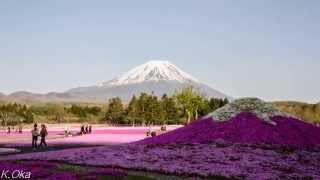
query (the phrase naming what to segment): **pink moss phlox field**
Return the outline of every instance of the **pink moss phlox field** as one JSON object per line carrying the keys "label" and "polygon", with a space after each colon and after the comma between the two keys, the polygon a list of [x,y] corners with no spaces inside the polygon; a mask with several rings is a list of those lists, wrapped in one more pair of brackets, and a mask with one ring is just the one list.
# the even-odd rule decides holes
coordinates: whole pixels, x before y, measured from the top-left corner
{"label": "pink moss phlox field", "polygon": [[167,145],[141,145],[135,144],[107,146],[103,147],[84,148],[26,154],[14,155],[6,157],[1,157],[0,159],[5,160],[30,159],[35,160],[54,160],[65,161],[72,164],[88,165],[93,166],[116,167],[139,170],[154,171],[178,175],[185,175],[209,177],[210,176],[219,176],[233,178],[257,179],[280,178],[295,179],[307,178],[320,179],[320,148],[302,150],[300,149],[288,149],[271,145],[235,143],[231,143],[220,139],[206,143],[171,144]]}
{"label": "pink moss phlox field", "polygon": [[[60,169],[61,163],[56,162],[40,161],[32,161],[0,161],[0,175],[4,171],[10,171],[6,175],[11,178],[10,175],[15,171],[23,172],[27,173],[30,172],[31,174],[30,179],[38,179],[61,180],[75,180],[80,178],[85,179],[99,179],[99,177],[107,176],[118,177],[122,177],[128,175],[125,171],[121,169],[111,168],[99,168],[93,167],[88,169],[84,167],[82,171],[74,170],[73,171]],[[72,164],[67,166],[72,167]]]}
{"label": "pink moss phlox field", "polygon": [[259,119],[254,115],[250,113],[242,113],[228,121],[222,122],[218,122],[211,119],[212,118],[198,120],[187,126],[165,134],[156,137],[143,140],[136,144],[159,144],[182,143],[198,143],[215,140],[216,139],[223,139],[231,142],[242,143],[262,143],[275,144],[303,148],[318,145],[320,144],[320,128],[293,118],[279,117],[273,117],[272,120],[278,124],[274,125],[265,122]]}
{"label": "pink moss phlox field", "polygon": [[[72,145],[105,145],[127,143],[132,142],[144,139],[146,135],[147,128],[126,128],[128,129],[120,128],[112,128],[114,129],[108,128],[110,129],[101,129],[95,130],[90,134],[82,135],[78,135],[71,137],[65,137],[63,131],[49,131],[47,142],[49,146]],[[21,134],[17,133],[13,133],[9,134],[3,132],[1,135],[4,138],[0,140],[0,144],[6,147],[26,147],[30,146],[31,142],[31,136],[30,132],[24,132]]]}

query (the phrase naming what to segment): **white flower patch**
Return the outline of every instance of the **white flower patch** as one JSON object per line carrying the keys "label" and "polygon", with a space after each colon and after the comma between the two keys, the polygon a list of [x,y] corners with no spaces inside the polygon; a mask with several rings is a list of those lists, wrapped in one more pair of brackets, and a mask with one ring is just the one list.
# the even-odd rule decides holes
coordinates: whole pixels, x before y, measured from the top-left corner
{"label": "white flower patch", "polygon": [[234,101],[228,104],[223,107],[218,109],[212,113],[207,116],[208,117],[212,117],[214,120],[219,121],[227,121],[243,112],[247,112],[255,114],[257,117],[271,124],[276,125],[276,123],[275,122],[271,120],[271,117],[277,116],[292,117],[289,114],[282,112],[277,109],[270,103],[265,102],[257,98],[242,98]]}
{"label": "white flower patch", "polygon": [[12,148],[0,148],[0,155],[14,153],[20,152],[20,150]]}

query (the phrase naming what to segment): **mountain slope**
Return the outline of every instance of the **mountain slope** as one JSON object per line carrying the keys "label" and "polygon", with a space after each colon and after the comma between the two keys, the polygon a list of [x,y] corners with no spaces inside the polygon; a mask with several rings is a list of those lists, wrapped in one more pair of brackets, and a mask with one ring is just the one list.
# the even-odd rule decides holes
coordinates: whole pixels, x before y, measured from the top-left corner
{"label": "mountain slope", "polygon": [[167,61],[150,61],[137,67],[109,81],[103,83],[97,86],[85,87],[77,88],[67,91],[74,96],[79,96],[91,99],[99,100],[106,99],[112,97],[119,97],[127,101],[135,94],[137,95],[141,93],[141,92],[152,93],[159,96],[166,94],[170,95],[184,87],[192,86],[208,97],[225,98],[231,99],[228,96],[202,83],[195,78],[180,69],[171,63]]}
{"label": "mountain slope", "polygon": [[172,95],[176,91],[188,86],[192,86],[200,92],[208,97],[225,98],[231,99],[230,97],[202,83],[198,80],[180,69],[168,61],[149,61],[109,81],[93,86],[74,88],[62,93],[56,93],[54,92],[46,94],[38,94],[26,92],[17,92],[9,95],[10,99],[14,99],[30,101],[75,101],[80,102],[87,101],[104,102],[108,99],[114,97],[119,97],[126,101],[128,101],[134,94],[138,95],[143,92],[150,93],[160,96],[164,94]]}
{"label": "mountain slope", "polygon": [[100,100],[105,99],[112,97],[120,97],[125,100],[129,100],[133,95],[138,95],[142,92],[149,93],[153,93],[158,96],[165,94],[171,95],[178,90],[191,85],[203,93],[210,97],[224,98],[228,97],[221,93],[203,84],[183,84],[176,81],[160,81],[156,82],[152,81],[147,82],[132,84],[119,85],[115,86],[110,85],[106,86],[97,86],[78,88],[73,89],[67,92],[75,96],[80,96],[84,98],[96,100]]}

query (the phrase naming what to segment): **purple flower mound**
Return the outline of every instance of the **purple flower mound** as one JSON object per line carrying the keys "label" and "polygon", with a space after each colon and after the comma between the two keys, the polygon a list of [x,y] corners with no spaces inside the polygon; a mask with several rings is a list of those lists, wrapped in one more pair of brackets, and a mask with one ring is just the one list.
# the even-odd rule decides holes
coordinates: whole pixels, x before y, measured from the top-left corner
{"label": "purple flower mound", "polygon": [[149,145],[179,143],[201,143],[221,139],[235,143],[269,144],[289,146],[300,148],[312,147],[313,146],[320,145],[320,128],[294,118],[276,116],[270,119],[278,125],[273,125],[262,120],[253,114],[244,112],[227,121],[219,122],[215,121],[211,118],[197,120],[189,125],[162,135],[136,142],[138,144]]}

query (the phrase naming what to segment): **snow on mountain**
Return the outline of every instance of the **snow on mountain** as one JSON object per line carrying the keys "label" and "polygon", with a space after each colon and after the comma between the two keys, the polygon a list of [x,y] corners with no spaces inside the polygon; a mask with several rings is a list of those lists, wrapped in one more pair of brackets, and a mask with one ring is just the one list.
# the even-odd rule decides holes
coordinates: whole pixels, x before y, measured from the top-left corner
{"label": "snow on mountain", "polygon": [[136,67],[120,76],[96,86],[85,87],[75,88],[67,91],[74,96],[82,97],[98,100],[103,100],[113,97],[119,97],[126,101],[130,100],[133,95],[138,95],[143,92],[146,93],[152,93],[158,96],[162,96],[164,94],[171,95],[175,93],[176,91],[186,87],[191,86],[198,90],[201,93],[209,97],[224,98],[233,99],[228,96],[216,90],[201,82],[187,73],[183,71],[173,64],[168,61],[153,60],[141,65]]}
{"label": "snow on mountain", "polygon": [[224,98],[232,99],[230,97],[202,83],[190,75],[168,61],[150,61],[141,65],[140,65],[124,74],[104,83],[95,86],[81,87],[74,88],[62,93],[56,93],[54,92],[46,94],[37,94],[26,92],[19,92],[11,94],[10,98],[33,100],[40,101],[86,101],[90,102],[93,101],[106,102],[108,98],[119,97],[126,101],[130,100],[133,95],[138,95],[143,92],[146,93],[153,93],[158,96],[162,96],[164,94],[171,95],[177,91],[188,86],[192,86],[201,93],[209,97]]}
{"label": "snow on mountain", "polygon": [[112,80],[107,82],[103,83],[103,85],[116,85],[118,86],[123,85],[134,84],[151,81],[176,81],[180,83],[200,82],[199,81],[187,73],[183,71],[173,64],[168,61],[166,61],[152,60],[135,68]]}

